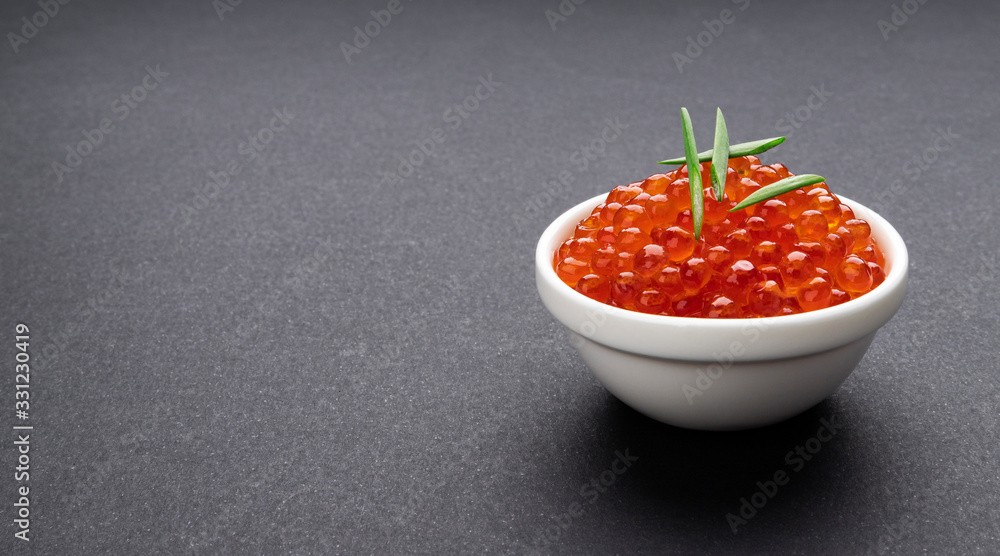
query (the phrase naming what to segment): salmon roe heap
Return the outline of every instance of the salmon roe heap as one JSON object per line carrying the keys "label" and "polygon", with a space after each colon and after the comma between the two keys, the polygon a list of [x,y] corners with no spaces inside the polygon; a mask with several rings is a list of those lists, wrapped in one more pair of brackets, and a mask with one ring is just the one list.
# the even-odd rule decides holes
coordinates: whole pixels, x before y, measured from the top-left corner
{"label": "salmon roe heap", "polygon": [[[711,187],[704,188],[704,222],[700,239],[695,240],[686,166],[627,185],[615,187],[554,254],[554,268],[562,282],[596,301],[648,314],[710,318],[748,318],[777,316],[812,311],[846,302],[872,290],[886,278],[884,254],[871,235],[871,226],[860,218],[822,183],[797,189],[733,213],[728,210],[755,191],[792,174],[783,164],[762,165],[756,155],[730,159],[722,202],[718,201]],[[710,185],[710,162],[701,164],[702,182]]]}

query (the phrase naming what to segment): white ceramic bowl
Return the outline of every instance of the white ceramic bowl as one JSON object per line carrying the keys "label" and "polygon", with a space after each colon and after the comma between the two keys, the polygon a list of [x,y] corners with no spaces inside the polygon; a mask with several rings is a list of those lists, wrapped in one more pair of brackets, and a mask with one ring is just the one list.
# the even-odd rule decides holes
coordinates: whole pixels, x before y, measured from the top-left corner
{"label": "white ceramic bowl", "polygon": [[751,319],[705,319],[644,314],[602,304],[575,291],[560,280],[552,267],[553,255],[560,244],[572,235],[576,225],[607,197],[602,194],[579,204],[557,218],[543,233],[536,247],[536,281],[543,304],[570,332],[572,342],[601,383],[617,398],[651,418],[680,427],[709,430],[736,430],[763,426],[781,421],[807,410],[834,392],[861,360],[879,328],[891,319],[902,303],[907,283],[908,257],[903,239],[887,221],[862,205],[839,196],[860,217],[867,221],[886,258],[886,281],[860,298],[829,308],[801,314]]}

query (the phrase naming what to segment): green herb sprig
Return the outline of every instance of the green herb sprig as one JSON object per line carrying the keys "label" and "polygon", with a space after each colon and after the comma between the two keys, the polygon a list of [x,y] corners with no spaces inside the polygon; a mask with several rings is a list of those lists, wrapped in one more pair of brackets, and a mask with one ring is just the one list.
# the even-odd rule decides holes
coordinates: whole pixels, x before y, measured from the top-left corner
{"label": "green herb sprig", "polygon": [[703,220],[704,208],[704,203],[701,180],[701,172],[691,120],[687,109],[682,107],[682,125],[691,200],[695,240],[699,239]]}
{"label": "green herb sprig", "polygon": [[752,193],[729,211],[731,212],[741,210],[749,206],[805,186],[812,185],[826,181],[823,177],[813,174],[804,174],[787,177],[762,188]]}
{"label": "green herb sprig", "polygon": [[721,108],[717,108],[717,116],[715,137],[711,168],[711,176],[713,189],[719,202],[723,201],[724,189],[728,167],[728,161],[730,157],[730,148],[727,127],[722,113]]}
{"label": "green herb sprig", "polygon": [[[785,141],[786,137],[784,136],[737,144],[730,146],[729,155],[730,158],[759,154],[767,151],[779,145]],[[714,150],[709,150],[698,154],[698,158],[699,162],[707,162],[713,160]],[[674,165],[684,164],[687,158],[674,158],[658,162],[659,164]]]}
{"label": "green herb sprig", "polygon": [[[777,137],[733,145],[730,145],[727,128],[721,108],[717,108],[717,115],[714,148],[701,153],[697,151],[690,115],[687,109],[682,106],[681,110],[685,157],[660,161],[659,164],[685,164],[688,172],[695,240],[699,240],[704,216],[704,203],[700,163],[711,161],[710,173],[713,191],[719,202],[723,200],[725,183],[729,159],[737,157],[760,154],[783,143],[787,137]],[[737,211],[796,189],[826,181],[823,177],[813,174],[804,174],[788,177],[757,190],[733,207],[729,212]]]}

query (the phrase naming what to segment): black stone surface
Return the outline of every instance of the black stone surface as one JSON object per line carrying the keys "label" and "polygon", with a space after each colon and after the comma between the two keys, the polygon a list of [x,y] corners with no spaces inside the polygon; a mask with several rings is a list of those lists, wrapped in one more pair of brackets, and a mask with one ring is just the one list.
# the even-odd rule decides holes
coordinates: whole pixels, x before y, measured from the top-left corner
{"label": "black stone surface", "polygon": [[[42,2],[18,0],[0,6],[0,166],[0,370],[0,552],[46,554],[702,554],[997,554],[1000,550],[998,390],[997,144],[1000,6],[994,2],[794,2],[723,0],[688,5],[590,0],[550,25],[560,2],[405,2],[386,25],[368,22],[390,2],[343,3],[246,0],[219,16],[214,2],[70,2],[43,19]],[[539,233],[561,211],[608,188],[658,172],[657,159],[681,154],[678,108],[690,108],[700,143],[710,144],[715,106],[722,106],[735,141],[787,133],[789,141],[764,159],[826,176],[836,191],[879,210],[905,236],[912,261],[909,297],[851,377],[829,400],[787,423],[756,431],[719,434],[684,431],[651,421],[614,399],[591,376],[535,293],[532,254]],[[30,326],[30,418],[15,418],[16,323]],[[790,479],[734,534],[726,519],[780,470]],[[30,542],[15,539],[15,487],[30,486]],[[16,425],[30,424],[30,480],[16,481]],[[837,434],[801,466],[793,451],[815,437],[824,420],[837,424]],[[53,170],[106,118],[107,131],[70,172]],[[618,455],[638,458],[602,492],[585,486],[611,468]],[[347,60],[341,46],[367,25],[379,33]],[[679,68],[675,60],[701,32],[704,47]],[[23,17],[47,21],[22,43]],[[598,140],[609,120],[621,128],[602,149]],[[454,110],[478,89],[483,99]],[[547,188],[564,171],[570,183]],[[250,135],[269,141],[255,151]],[[735,22],[715,24],[730,9]]]}

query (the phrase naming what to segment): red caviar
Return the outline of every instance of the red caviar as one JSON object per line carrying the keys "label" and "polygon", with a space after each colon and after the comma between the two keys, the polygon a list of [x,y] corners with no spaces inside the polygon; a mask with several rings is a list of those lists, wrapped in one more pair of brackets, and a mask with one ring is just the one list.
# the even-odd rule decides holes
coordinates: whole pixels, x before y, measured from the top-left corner
{"label": "red caviar", "polygon": [[[606,200],[577,226],[573,237],[565,241],[554,255],[554,268],[562,281],[588,297],[604,303],[643,313],[706,318],[754,318],[806,312],[833,306],[865,294],[885,280],[885,256],[871,235],[871,228],[822,183],[794,190],[736,212],[727,211],[755,190],[791,175],[783,164],[761,165],[756,155],[730,159],[723,200],[718,202],[710,186],[704,189],[704,224],[701,238],[695,241],[686,166],[611,190]],[[708,176],[709,163],[702,163],[703,177]]]}

